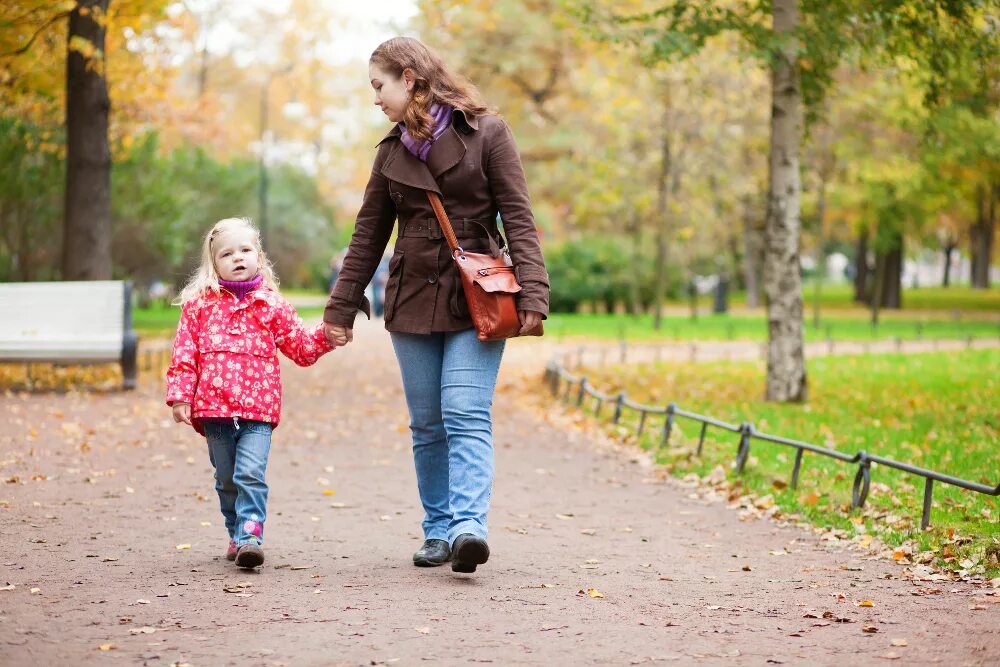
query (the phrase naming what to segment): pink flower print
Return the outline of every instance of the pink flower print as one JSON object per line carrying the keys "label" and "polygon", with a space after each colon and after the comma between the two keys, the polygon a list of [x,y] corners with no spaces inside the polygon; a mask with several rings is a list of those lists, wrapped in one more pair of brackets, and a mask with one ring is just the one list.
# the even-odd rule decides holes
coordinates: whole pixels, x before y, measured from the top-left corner
{"label": "pink flower print", "polygon": [[245,532],[255,536],[255,537],[260,538],[262,534],[262,524],[258,522],[251,520],[247,520],[244,524],[243,528]]}

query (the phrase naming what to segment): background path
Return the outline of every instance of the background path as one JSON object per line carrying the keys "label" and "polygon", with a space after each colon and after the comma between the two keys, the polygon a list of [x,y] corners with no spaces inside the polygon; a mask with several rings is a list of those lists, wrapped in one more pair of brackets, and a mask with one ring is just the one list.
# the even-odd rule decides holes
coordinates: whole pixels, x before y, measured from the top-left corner
{"label": "background path", "polygon": [[472,576],[412,567],[409,556],[421,543],[419,510],[398,370],[380,323],[364,323],[353,345],[327,356],[313,369],[285,365],[286,411],[272,448],[266,564],[257,572],[243,573],[221,558],[226,542],[202,439],[171,422],[158,386],[132,393],[0,396],[0,664],[216,665],[527,664],[559,665],[668,663],[708,665],[841,664],[899,659],[901,664],[991,665],[1000,663],[1000,594],[946,581],[913,581],[902,568],[763,520],[746,521],[706,492],[663,479],[641,456],[572,427],[574,417],[536,397],[523,397],[523,388],[537,386],[550,345],[534,341],[513,341],[496,404],[497,474],[491,518],[492,560]]}

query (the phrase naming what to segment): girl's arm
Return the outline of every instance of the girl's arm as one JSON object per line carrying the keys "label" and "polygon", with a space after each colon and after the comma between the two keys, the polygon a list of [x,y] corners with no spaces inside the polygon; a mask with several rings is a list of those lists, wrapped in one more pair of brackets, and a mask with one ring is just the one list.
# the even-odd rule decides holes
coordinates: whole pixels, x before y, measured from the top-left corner
{"label": "girl's arm", "polygon": [[311,366],[325,353],[333,350],[337,346],[328,342],[321,324],[307,328],[291,304],[281,296],[275,301],[272,315],[267,324],[275,340],[276,345],[281,352],[299,366]]}
{"label": "girl's arm", "polygon": [[172,348],[171,361],[166,374],[167,385],[166,404],[171,405],[178,403],[192,403],[197,385],[200,359],[197,347],[197,312],[193,305],[195,301],[184,304]]}

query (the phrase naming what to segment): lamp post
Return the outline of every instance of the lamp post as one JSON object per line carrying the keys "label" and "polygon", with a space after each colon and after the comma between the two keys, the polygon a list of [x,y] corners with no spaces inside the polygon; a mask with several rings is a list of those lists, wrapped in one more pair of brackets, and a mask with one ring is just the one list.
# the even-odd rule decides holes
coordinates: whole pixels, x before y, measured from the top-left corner
{"label": "lamp post", "polygon": [[267,196],[268,182],[266,162],[268,141],[267,135],[268,126],[269,91],[271,83],[275,77],[291,72],[292,64],[288,64],[280,69],[269,72],[261,88],[260,105],[260,133],[259,137],[260,143],[259,166],[258,203],[259,208],[258,215],[262,246],[267,246],[268,226]]}

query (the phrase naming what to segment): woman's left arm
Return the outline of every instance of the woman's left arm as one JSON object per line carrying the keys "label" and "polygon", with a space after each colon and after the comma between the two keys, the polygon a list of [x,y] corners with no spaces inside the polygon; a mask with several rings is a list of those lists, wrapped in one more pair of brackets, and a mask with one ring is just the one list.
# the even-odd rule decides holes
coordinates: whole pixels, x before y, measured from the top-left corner
{"label": "woman's left arm", "polygon": [[518,309],[522,311],[533,311],[539,313],[543,319],[547,316],[549,303],[549,279],[546,271],[531,207],[524,172],[515,141],[511,131],[506,122],[500,120],[493,136],[487,138],[488,144],[487,175],[489,186],[498,206],[516,274],[522,290],[518,297]]}

